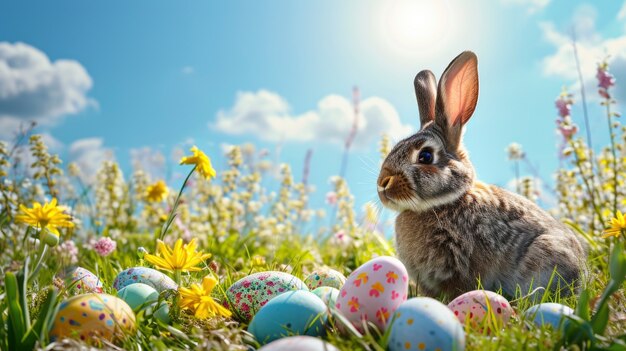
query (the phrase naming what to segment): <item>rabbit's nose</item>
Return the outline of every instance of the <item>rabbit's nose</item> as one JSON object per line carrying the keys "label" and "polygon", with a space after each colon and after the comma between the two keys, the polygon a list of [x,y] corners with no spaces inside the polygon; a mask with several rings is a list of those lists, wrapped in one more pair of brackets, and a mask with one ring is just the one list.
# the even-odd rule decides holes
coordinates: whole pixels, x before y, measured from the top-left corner
{"label": "rabbit's nose", "polygon": [[393,184],[394,180],[394,176],[385,176],[380,182],[380,189],[378,190],[385,190],[390,188]]}

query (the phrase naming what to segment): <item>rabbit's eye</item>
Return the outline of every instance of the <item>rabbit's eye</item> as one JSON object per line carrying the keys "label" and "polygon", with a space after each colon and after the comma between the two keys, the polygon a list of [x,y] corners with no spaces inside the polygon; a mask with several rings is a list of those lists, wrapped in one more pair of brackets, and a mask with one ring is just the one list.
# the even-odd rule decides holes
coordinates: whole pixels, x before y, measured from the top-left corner
{"label": "rabbit's eye", "polygon": [[425,164],[432,164],[434,159],[432,152],[428,150],[421,150],[418,156],[418,163]]}

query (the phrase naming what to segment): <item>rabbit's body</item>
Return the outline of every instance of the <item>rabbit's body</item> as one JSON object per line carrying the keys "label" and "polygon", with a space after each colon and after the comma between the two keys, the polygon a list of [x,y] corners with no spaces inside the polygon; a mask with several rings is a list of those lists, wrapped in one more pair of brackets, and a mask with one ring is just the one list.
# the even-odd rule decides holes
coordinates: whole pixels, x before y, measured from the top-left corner
{"label": "rabbit's body", "polygon": [[532,287],[548,287],[549,280],[554,276],[550,289],[562,288],[561,293],[567,294],[571,292],[568,286],[577,283],[586,257],[586,251],[575,235],[561,223],[527,199],[494,186],[486,185],[475,180],[473,167],[461,142],[462,127],[472,115],[478,98],[478,76],[476,56],[470,52],[464,52],[452,61],[444,73],[437,88],[434,76],[430,71],[420,71],[415,80],[416,94],[420,111],[421,129],[414,135],[399,142],[384,160],[378,182],[378,193],[384,205],[399,212],[396,222],[396,241],[399,257],[424,294],[435,296],[443,293],[451,297],[476,288],[479,280],[483,288],[495,290],[502,288],[508,295],[514,295],[519,287],[524,294]]}
{"label": "rabbit's body", "polygon": [[396,219],[396,238],[399,256],[425,295],[435,296],[443,293],[453,298],[464,292],[476,289],[479,278],[484,289],[496,290],[500,288],[509,295],[514,296],[518,285],[524,294],[532,287],[547,287],[555,268],[560,276],[554,276],[552,289],[560,283],[564,293],[570,293],[564,283],[570,284],[578,279],[581,260],[586,254],[574,234],[551,216],[545,213],[529,200],[496,187],[478,183],[457,200],[422,212],[402,211]]}

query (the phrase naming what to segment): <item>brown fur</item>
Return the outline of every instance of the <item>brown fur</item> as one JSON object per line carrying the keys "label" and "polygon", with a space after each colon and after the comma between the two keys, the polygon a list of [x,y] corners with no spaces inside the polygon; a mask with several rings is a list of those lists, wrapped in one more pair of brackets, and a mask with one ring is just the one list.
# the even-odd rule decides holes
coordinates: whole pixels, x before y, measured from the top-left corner
{"label": "brown fur", "polygon": [[[509,295],[514,295],[518,287],[524,293],[535,287],[547,287],[554,270],[558,273],[550,288],[554,290],[560,286],[564,295],[572,291],[565,286],[576,284],[579,280],[586,254],[584,246],[571,231],[532,202],[516,194],[475,180],[473,167],[461,142],[462,126],[470,119],[476,105],[478,94],[478,76],[476,55],[466,51],[451,62],[440,80],[437,93],[433,91],[432,74],[420,72],[415,80],[415,89],[432,89],[428,91],[416,91],[421,115],[421,131],[398,143],[384,161],[378,181],[378,192],[383,204],[399,212],[396,222],[396,235],[398,255],[425,295],[436,296],[442,293],[452,297],[476,288],[479,278],[483,288],[494,290],[501,288]],[[414,160],[416,154],[426,149],[431,150],[435,160],[432,164],[422,164]],[[437,106],[436,113],[432,116],[433,106]]]}

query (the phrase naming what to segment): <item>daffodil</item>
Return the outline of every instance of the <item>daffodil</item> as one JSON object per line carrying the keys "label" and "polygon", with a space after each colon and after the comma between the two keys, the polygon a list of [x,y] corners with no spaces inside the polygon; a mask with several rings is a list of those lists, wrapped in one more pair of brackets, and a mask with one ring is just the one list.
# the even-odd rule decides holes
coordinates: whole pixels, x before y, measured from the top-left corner
{"label": "daffodil", "polygon": [[197,265],[209,258],[211,254],[206,254],[196,251],[196,239],[194,238],[187,244],[183,244],[182,238],[177,240],[173,248],[168,247],[163,241],[159,240],[157,242],[158,255],[145,254],[144,259],[153,264],[159,269],[173,272],[190,271],[199,271],[201,270]]}
{"label": "daffodil", "polygon": [[232,314],[229,310],[222,306],[212,298],[211,293],[217,283],[216,279],[210,276],[204,277],[201,285],[196,283],[192,284],[190,288],[179,287],[178,289],[180,296],[179,306],[183,309],[188,309],[192,311],[196,318],[206,318],[218,315],[228,317]]}
{"label": "daffodil", "polygon": [[60,227],[74,227],[74,223],[71,221],[72,217],[64,212],[63,208],[57,205],[57,199],[53,198],[51,202],[46,203],[42,206],[39,202],[34,202],[33,207],[32,208],[28,208],[23,205],[19,206],[21,213],[15,217],[16,221],[19,222],[24,223],[41,230],[46,229],[58,237],[60,235],[58,229]]}
{"label": "daffodil", "polygon": [[186,156],[181,158],[180,164],[184,164],[195,165],[199,173],[206,179],[210,179],[216,176],[216,172],[212,166],[211,162],[208,156],[204,152],[200,150],[194,145],[190,150],[194,154],[191,156]]}
{"label": "daffodil", "polygon": [[616,217],[611,219],[611,223],[610,228],[606,229],[603,236],[605,238],[613,236],[618,237],[623,234],[623,232],[626,228],[626,219],[621,211],[617,211]]}
{"label": "daffodil", "polygon": [[161,202],[168,196],[169,190],[166,184],[162,179],[153,184],[149,185],[146,189],[146,200],[153,202]]}

